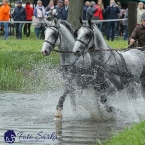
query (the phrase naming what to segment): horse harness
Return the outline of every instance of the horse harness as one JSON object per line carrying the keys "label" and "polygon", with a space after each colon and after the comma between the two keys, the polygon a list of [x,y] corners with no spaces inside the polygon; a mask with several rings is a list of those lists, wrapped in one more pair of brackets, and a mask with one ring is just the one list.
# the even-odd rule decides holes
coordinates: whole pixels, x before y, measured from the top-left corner
{"label": "horse harness", "polygon": [[[53,44],[52,42],[51,42],[47,40],[44,40],[44,42],[49,43],[52,47],[53,49],[55,45],[58,38],[60,34],[59,32],[59,28],[55,26],[49,26],[49,28],[55,31],[54,35],[55,35],[54,37],[56,38]],[[112,51],[114,49],[110,49],[107,51],[111,51],[110,55],[104,64],[100,66],[97,66],[97,69],[101,70],[98,72],[107,72],[109,75],[109,71],[105,69],[105,66],[108,62],[112,56],[113,55],[114,55],[114,59],[116,60],[115,57],[115,56]],[[62,65],[60,66],[60,70],[65,70],[62,72],[68,72],[69,69],[69,72],[72,72],[73,69],[75,69],[75,65],[76,61],[80,58],[79,57],[70,65]],[[88,46],[92,39],[94,39],[94,33],[92,29],[90,28],[92,27],[86,26],[81,26],[87,28],[89,30],[90,34],[89,33],[90,38],[88,42],[86,43],[79,39],[75,40],[80,42],[81,42],[81,43],[87,47],[88,47]],[[123,61],[123,63],[125,66],[126,71],[128,75],[129,77],[130,75],[130,73],[126,66],[125,60],[124,59],[122,55],[122,54],[119,53],[115,50],[119,55],[120,56],[122,61]],[[117,69],[116,73],[119,73],[121,78],[121,75],[122,77],[121,73],[118,72],[120,72],[118,64],[117,63],[117,61],[116,63],[117,67],[118,66]],[[77,76],[79,75],[83,75],[81,74],[76,74]],[[104,81],[104,80],[100,82],[99,83],[105,82]],[[60,40],[61,42],[61,38],[60,36]],[[93,48],[93,47],[94,46],[90,47]],[[94,77],[94,75],[91,76]],[[99,51],[98,49],[97,51]]]}
{"label": "horse harness", "polygon": [[[99,70],[104,72],[102,73],[107,72],[109,75],[110,73],[106,68],[105,70],[105,66],[111,58],[113,54],[117,68],[117,71],[114,71],[114,67],[113,69],[114,73],[119,74],[122,81],[123,80],[123,82],[127,82],[128,80],[124,81],[125,80],[124,77],[125,76],[127,75],[129,79],[130,77],[131,79],[131,73],[128,69],[126,65],[125,59],[124,59],[123,55],[116,50],[114,50],[110,48],[106,51],[109,51],[111,52],[108,58],[104,64],[100,66],[97,67],[97,69],[101,69]],[[122,67],[121,68],[123,71],[120,70],[120,66],[118,65],[116,61],[115,54],[114,55],[113,51],[117,52],[117,53],[119,56],[121,60]],[[90,27],[84,26],[82,27],[86,27],[90,32],[90,34],[91,32],[94,40],[94,35],[93,31]],[[84,45],[87,46],[88,46],[92,38],[91,37],[87,44]],[[102,61],[101,57],[103,56],[100,56],[99,61]],[[92,45],[91,50],[88,50],[91,52],[94,46],[93,47]],[[95,50],[98,52],[100,51],[101,53],[101,50]],[[80,40],[76,40],[78,41],[82,42]],[[112,67],[110,66],[109,66],[110,68]],[[105,51],[107,50],[103,50]]]}
{"label": "horse harness", "polygon": [[[43,41],[51,45],[53,49],[55,45],[60,34],[59,31],[59,27],[53,26],[49,26],[49,28],[55,31],[54,36],[56,38],[54,42],[54,43],[49,42],[51,41],[45,40]],[[61,38],[60,36],[60,40],[61,42]],[[56,30],[57,30],[57,31],[56,32]]]}
{"label": "horse harness", "polygon": [[88,42],[86,43],[79,39],[75,40],[80,42],[87,47],[91,41],[93,38],[94,40],[94,33],[92,29],[90,28],[92,27],[86,26],[81,26],[87,28],[89,30],[90,34],[89,33],[90,38]]}

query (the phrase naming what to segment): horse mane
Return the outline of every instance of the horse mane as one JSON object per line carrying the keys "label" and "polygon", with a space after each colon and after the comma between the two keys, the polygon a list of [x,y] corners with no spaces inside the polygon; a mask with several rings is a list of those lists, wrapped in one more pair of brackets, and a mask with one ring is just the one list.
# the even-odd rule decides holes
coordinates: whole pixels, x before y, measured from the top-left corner
{"label": "horse mane", "polygon": [[71,25],[66,21],[61,21],[61,25],[62,24],[67,27],[68,30],[73,34],[74,34],[74,31]]}
{"label": "horse mane", "polygon": [[96,42],[94,44],[96,45],[96,49],[97,48],[105,49],[104,48],[106,49],[109,48],[108,45],[104,39],[104,38],[101,32],[97,26],[96,26],[93,22],[92,27],[95,29],[93,30],[98,32],[94,35],[96,35],[100,37],[95,37],[94,41]]}

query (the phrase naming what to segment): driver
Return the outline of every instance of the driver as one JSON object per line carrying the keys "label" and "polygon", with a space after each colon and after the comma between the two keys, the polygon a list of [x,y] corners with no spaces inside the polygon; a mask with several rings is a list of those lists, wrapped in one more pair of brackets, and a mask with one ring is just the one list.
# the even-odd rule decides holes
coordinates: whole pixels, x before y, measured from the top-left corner
{"label": "driver", "polygon": [[135,43],[137,39],[138,41],[138,46],[140,47],[144,47],[145,45],[145,12],[144,12],[141,17],[142,24],[138,26],[135,26],[137,27],[133,30],[132,34],[129,39],[130,45],[136,44]]}

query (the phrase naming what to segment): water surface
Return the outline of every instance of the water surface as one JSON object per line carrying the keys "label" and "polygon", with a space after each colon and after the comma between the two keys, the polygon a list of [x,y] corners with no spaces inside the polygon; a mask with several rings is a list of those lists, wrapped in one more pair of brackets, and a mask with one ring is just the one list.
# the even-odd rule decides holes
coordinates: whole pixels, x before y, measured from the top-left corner
{"label": "water surface", "polygon": [[[144,115],[143,110],[145,110],[143,100],[136,100],[133,102],[128,101],[130,105],[126,106],[127,104],[120,103],[120,105],[114,103],[114,106],[120,106],[125,113],[118,113],[113,117],[107,116],[107,111],[105,114],[107,117],[101,120],[98,118],[97,120],[97,112],[96,114],[96,118],[92,120],[92,115],[95,114],[96,109],[93,109],[93,98],[91,98],[91,94],[88,99],[87,92],[82,93],[80,98],[79,94],[76,99],[77,99],[77,106],[76,111],[73,111],[72,107],[68,96],[65,102],[63,113],[63,121],[54,121],[53,119],[57,102],[61,93],[60,89],[59,91],[53,92],[44,92],[37,94],[30,94],[8,93],[1,93],[0,96],[0,140],[1,145],[5,144],[3,139],[4,133],[8,130],[13,130],[17,133],[22,131],[24,135],[30,134],[36,137],[38,133],[42,131],[44,135],[45,134],[49,134],[56,133],[58,139],[54,140],[46,138],[44,142],[38,142],[39,144],[74,145],[72,144],[79,145],[92,144],[96,142],[96,139],[100,139],[102,141],[109,138],[111,134],[110,133],[115,131],[119,131],[128,126],[133,122],[137,122],[142,119]],[[23,142],[21,143],[18,137],[16,137],[15,144],[33,144],[37,144],[37,142],[28,143]],[[122,107],[125,104],[126,108]],[[92,93],[92,97],[95,95]],[[85,100],[86,104],[84,106]],[[132,114],[129,113],[132,112]],[[127,115],[130,114],[130,116]]]}

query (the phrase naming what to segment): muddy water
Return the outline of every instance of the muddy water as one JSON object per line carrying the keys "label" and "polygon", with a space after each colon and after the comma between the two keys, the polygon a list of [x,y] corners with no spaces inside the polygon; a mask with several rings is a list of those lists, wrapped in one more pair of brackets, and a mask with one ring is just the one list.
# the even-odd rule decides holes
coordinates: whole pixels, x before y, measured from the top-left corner
{"label": "muddy water", "polygon": [[[144,115],[143,111],[144,103],[142,99],[138,100],[135,100],[135,102],[129,102],[128,104],[122,103],[119,105],[114,104],[121,107],[123,111],[127,114],[118,112],[114,119],[114,117],[106,117],[105,119],[99,120],[96,118],[92,120],[92,115],[94,115],[95,110],[93,110],[93,103],[88,101],[93,100],[90,95],[88,100],[83,107],[84,100],[88,99],[83,96],[88,96],[86,92],[82,93],[83,98],[78,95],[76,99],[78,100],[77,105],[76,111],[73,111],[70,102],[69,97],[65,100],[63,115],[63,121],[54,121],[53,118],[55,111],[56,105],[59,97],[62,92],[60,91],[54,92],[50,92],[45,92],[37,94],[29,94],[9,93],[5,93],[1,92],[0,95],[0,145],[5,144],[4,139],[4,133],[8,130],[14,130],[16,136],[14,144],[43,144],[50,145],[48,144],[65,145],[74,145],[72,144],[79,145],[92,144],[96,142],[96,139],[100,139],[101,141],[110,137],[110,133],[112,130],[116,131],[120,131],[125,127],[130,125],[133,122],[137,122],[142,119]],[[38,133],[41,138],[41,142],[35,140],[34,137],[38,137]],[[51,135],[55,138],[44,138],[45,135]],[[29,133],[33,138],[27,138]],[[31,139],[31,143],[27,140]],[[123,101],[127,103],[127,100]],[[19,136],[21,132],[22,136]],[[106,113],[105,117],[107,115],[107,111]],[[120,99],[120,97],[117,98]]]}

